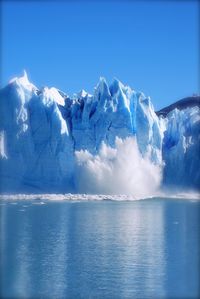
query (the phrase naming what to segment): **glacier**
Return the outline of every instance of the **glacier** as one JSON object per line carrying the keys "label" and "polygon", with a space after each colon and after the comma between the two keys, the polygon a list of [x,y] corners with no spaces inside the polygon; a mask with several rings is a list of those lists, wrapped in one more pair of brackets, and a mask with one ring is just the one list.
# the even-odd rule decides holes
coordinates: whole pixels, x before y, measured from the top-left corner
{"label": "glacier", "polygon": [[9,84],[0,90],[0,193],[59,193],[72,192],[138,195],[144,197],[154,193],[160,188],[192,189],[200,190],[200,113],[199,96],[195,105],[186,104],[173,107],[156,113],[150,98],[139,92],[133,90],[116,79],[109,86],[104,78],[100,78],[92,96],[83,90],[71,97],[54,87],[46,87],[39,89],[29,81],[25,71],[23,76],[12,79]]}

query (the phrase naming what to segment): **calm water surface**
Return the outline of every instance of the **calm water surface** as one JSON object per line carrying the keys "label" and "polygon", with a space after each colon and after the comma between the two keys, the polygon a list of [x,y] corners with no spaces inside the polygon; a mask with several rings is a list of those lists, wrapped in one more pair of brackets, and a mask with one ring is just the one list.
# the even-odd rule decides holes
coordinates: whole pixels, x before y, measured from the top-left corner
{"label": "calm water surface", "polygon": [[95,201],[91,202],[22,201],[0,201],[1,224],[0,247],[0,298],[7,298],[106,298],[199,298],[200,264],[200,201],[158,199],[160,198],[128,202]]}

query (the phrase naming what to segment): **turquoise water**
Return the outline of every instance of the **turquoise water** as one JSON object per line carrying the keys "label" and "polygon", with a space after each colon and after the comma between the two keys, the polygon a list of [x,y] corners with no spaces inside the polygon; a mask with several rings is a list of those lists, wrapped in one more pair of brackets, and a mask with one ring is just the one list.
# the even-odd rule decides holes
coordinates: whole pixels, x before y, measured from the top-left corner
{"label": "turquoise water", "polygon": [[112,298],[199,298],[200,264],[200,201],[161,199],[157,198],[130,202],[92,201],[73,202],[69,201],[12,201],[4,200],[0,201],[1,221],[1,231],[0,240],[1,244],[0,285],[1,298]]}

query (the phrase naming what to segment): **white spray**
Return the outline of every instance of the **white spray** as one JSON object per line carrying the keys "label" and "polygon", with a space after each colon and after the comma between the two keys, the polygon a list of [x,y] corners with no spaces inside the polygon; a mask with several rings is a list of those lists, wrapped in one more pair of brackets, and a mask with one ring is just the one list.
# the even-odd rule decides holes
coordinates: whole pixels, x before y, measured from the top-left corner
{"label": "white spray", "polygon": [[156,193],[160,185],[162,177],[162,167],[154,164],[150,160],[149,156],[143,157],[140,153],[135,138],[130,137],[124,140],[117,138],[116,137],[115,148],[112,148],[104,143],[102,145],[98,155],[92,155],[87,150],[75,151],[76,161],[76,168],[75,179],[77,186],[77,191],[82,193],[103,194],[122,194],[131,195],[135,198],[141,198],[151,196]]}

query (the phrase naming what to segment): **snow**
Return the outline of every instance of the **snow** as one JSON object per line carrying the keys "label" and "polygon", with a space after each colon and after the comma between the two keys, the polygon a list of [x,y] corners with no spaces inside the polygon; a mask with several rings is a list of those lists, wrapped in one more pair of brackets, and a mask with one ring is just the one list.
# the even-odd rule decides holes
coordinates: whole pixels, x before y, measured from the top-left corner
{"label": "snow", "polygon": [[54,87],[38,89],[29,80],[25,72],[22,77],[15,78],[4,88],[0,90],[0,173],[1,179],[0,192],[32,192],[36,193],[45,192],[83,192],[119,194],[123,193],[136,197],[142,197],[156,192],[160,186],[173,186],[183,188],[194,188],[199,189],[200,175],[200,112],[198,106],[181,110],[175,109],[168,114],[166,118],[158,117],[155,112],[150,98],[124,85],[118,79],[114,79],[111,85],[106,82],[105,78],[101,77],[92,95],[83,90],[71,98]]}

